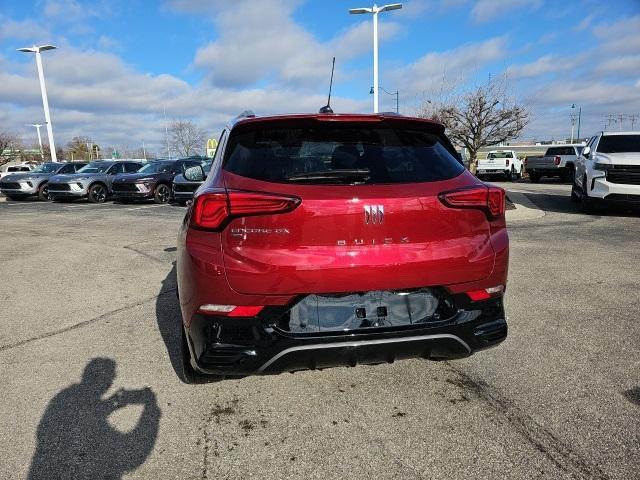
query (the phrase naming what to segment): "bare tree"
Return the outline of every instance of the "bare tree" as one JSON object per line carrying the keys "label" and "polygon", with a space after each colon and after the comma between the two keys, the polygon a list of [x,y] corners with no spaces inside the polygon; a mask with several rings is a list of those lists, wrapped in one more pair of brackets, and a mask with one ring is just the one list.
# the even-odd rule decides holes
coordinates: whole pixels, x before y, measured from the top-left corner
{"label": "bare tree", "polygon": [[454,144],[465,147],[469,154],[469,162],[470,170],[475,173],[477,162],[477,155],[480,148],[490,145],[494,145],[519,136],[527,125],[529,118],[529,114],[527,110],[508,97],[506,83],[500,79],[491,80],[463,94],[458,100],[454,100],[447,104],[437,105],[425,104],[419,115],[426,117],[431,117],[443,123],[447,129],[447,134]]}
{"label": "bare tree", "polygon": [[17,150],[20,148],[21,142],[19,138],[15,135],[7,131],[0,131],[0,165],[3,165],[14,159],[18,157],[19,153]]}
{"label": "bare tree", "polygon": [[75,136],[66,146],[66,156],[77,160],[80,159],[99,159],[101,148],[96,144],[87,136]]}
{"label": "bare tree", "polygon": [[169,140],[170,148],[180,156],[185,157],[204,153],[206,136],[204,131],[194,123],[190,121],[173,120],[168,128]]}

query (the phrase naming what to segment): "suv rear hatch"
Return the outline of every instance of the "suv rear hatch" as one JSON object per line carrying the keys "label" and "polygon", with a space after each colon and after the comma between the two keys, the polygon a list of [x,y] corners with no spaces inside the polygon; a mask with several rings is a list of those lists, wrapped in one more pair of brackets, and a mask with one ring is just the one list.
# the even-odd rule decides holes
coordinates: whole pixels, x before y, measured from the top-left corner
{"label": "suv rear hatch", "polygon": [[256,192],[283,199],[282,213],[258,214],[232,219],[220,234],[226,275],[232,289],[245,294],[302,294],[398,290],[476,281],[489,276],[494,267],[494,254],[490,239],[490,225],[486,211],[475,208],[450,208],[440,199],[441,193],[471,186],[481,193],[488,188],[464,170],[440,125],[429,122],[371,116],[369,121],[324,121],[317,118],[250,121],[235,127],[229,138],[223,165],[223,176],[231,214]]}

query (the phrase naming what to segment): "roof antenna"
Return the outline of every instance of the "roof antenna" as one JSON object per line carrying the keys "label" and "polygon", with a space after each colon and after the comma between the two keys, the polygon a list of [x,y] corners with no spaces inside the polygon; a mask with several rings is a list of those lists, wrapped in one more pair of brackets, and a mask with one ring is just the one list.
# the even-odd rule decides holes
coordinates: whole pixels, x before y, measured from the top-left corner
{"label": "roof antenna", "polygon": [[319,113],[328,114],[332,114],[334,113],[330,106],[331,94],[333,78],[334,73],[335,61],[335,57],[333,57],[330,85],[328,98],[327,105],[320,108]]}

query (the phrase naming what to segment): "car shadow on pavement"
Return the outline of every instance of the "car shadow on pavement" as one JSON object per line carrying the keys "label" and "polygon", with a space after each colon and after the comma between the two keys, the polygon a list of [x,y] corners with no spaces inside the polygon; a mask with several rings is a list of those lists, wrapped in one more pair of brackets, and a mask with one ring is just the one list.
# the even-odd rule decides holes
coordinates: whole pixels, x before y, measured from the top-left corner
{"label": "car shadow on pavement", "polygon": [[[581,212],[579,204],[571,201],[569,195],[560,195],[544,193],[537,193],[527,192],[525,195],[538,207],[545,211],[558,213],[588,215]],[[588,216],[617,217],[640,217],[640,208],[621,205],[610,204],[612,205],[599,205],[595,207],[593,212]]]}
{"label": "car shadow on pavement", "polygon": [[[116,362],[108,358],[94,358],[85,367],[81,381],[62,390],[50,401],[37,429],[37,444],[28,476],[28,480],[61,478],[68,479],[120,479],[126,473],[134,470],[143,464],[155,445],[161,414],[155,395],[149,387],[137,390],[120,389],[109,397],[103,398],[116,378]],[[124,407],[142,405],[142,412],[133,424],[133,428],[125,432],[115,428],[109,422],[110,415]]]}
{"label": "car shadow on pavement", "polygon": [[640,386],[625,391],[624,393],[623,391],[624,396],[632,403],[638,406],[640,406]]}
{"label": "car shadow on pavement", "polygon": [[181,340],[181,312],[177,296],[176,265],[174,260],[171,270],[163,280],[159,294],[156,299],[156,317],[158,328],[168,353],[171,364],[177,376],[182,379]]}

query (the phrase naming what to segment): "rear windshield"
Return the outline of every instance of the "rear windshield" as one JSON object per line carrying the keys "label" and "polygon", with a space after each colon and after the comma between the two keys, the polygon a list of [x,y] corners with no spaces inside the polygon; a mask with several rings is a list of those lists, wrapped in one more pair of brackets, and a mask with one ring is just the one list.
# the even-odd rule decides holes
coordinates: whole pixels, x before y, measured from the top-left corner
{"label": "rear windshield", "polygon": [[138,170],[138,173],[146,173],[150,174],[155,173],[164,173],[172,171],[177,162],[166,162],[156,161],[148,163]]}
{"label": "rear windshield", "polygon": [[565,155],[575,155],[575,152],[574,147],[552,147],[547,150],[546,155],[550,155],[548,156],[555,155],[553,156],[558,155],[558,156]]}
{"label": "rear windshield", "polygon": [[488,154],[488,158],[513,158],[512,153],[513,152],[492,152]]}
{"label": "rear windshield", "polygon": [[640,152],[640,135],[603,135],[598,144],[597,151],[603,153]]}
{"label": "rear windshield", "polygon": [[97,173],[103,173],[107,171],[111,167],[112,163],[94,162],[88,164],[76,171],[79,173],[84,173],[88,174]]}
{"label": "rear windshield", "polygon": [[266,181],[314,184],[365,184],[427,182],[449,179],[461,174],[464,168],[438,135],[415,128],[340,123],[328,125],[315,125],[301,128],[271,127],[240,131],[231,134],[224,161],[224,169],[237,175]]}

